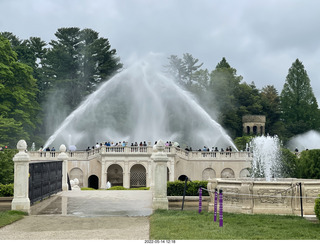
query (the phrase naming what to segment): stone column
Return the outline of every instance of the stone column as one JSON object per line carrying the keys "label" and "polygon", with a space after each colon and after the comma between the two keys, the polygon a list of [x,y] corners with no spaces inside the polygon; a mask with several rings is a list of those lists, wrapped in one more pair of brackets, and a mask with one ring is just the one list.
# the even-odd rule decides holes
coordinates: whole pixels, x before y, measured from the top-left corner
{"label": "stone column", "polygon": [[252,198],[253,190],[253,182],[247,181],[249,182],[242,182],[241,185],[240,190],[242,205],[242,213],[250,214],[253,213],[253,196]]}
{"label": "stone column", "polygon": [[123,187],[128,188],[130,188],[130,177],[129,166],[129,162],[124,162],[123,180]]}
{"label": "stone column", "polygon": [[20,151],[13,157],[14,165],[14,197],[11,206],[11,210],[18,210],[26,212],[30,215],[30,200],[28,195],[29,187],[29,163],[30,161],[29,156],[26,152],[27,144],[25,140],[20,140],[17,144],[17,149]]}
{"label": "stone column", "polygon": [[106,162],[101,162],[101,184],[100,188],[102,189],[106,189],[107,178],[106,173],[107,175],[106,170]]}
{"label": "stone column", "polygon": [[165,146],[164,142],[161,140],[159,140],[152,155],[152,157],[154,164],[154,178],[153,183],[154,181],[153,190],[153,209],[168,209],[167,187],[167,166],[168,158],[165,152],[164,153]]}
{"label": "stone column", "polygon": [[62,144],[59,149],[60,152],[57,158],[62,161],[62,190],[64,191],[68,191],[68,183],[67,179],[68,169],[68,155],[66,153],[66,146],[63,144]]}

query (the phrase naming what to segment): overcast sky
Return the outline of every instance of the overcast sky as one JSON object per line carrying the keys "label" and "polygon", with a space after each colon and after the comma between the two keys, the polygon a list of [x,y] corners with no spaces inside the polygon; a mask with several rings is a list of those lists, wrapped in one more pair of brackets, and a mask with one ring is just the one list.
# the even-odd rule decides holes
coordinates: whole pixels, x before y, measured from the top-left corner
{"label": "overcast sky", "polygon": [[173,54],[182,57],[183,53],[190,53],[195,58],[204,63],[204,67],[213,70],[218,62],[225,56],[231,66],[235,68],[247,83],[255,82],[256,86],[260,89],[267,85],[274,85],[280,94],[289,68],[297,58],[303,63],[311,81],[311,85],[319,103],[320,95],[320,1],[315,0],[178,0],[8,0],[0,0],[0,31],[10,31],[21,39],[27,39],[32,36],[39,37],[48,42],[55,38],[54,34],[58,28],[67,27],[91,28],[99,33],[101,37],[108,38],[112,47],[116,49],[118,55],[126,66],[133,57],[142,57],[150,52],[160,53],[168,57]]}

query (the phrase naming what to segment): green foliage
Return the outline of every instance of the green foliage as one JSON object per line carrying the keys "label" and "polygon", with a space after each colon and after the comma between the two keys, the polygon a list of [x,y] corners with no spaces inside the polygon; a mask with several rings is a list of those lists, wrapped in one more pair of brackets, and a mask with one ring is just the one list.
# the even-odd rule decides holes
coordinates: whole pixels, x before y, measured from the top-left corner
{"label": "green foliage", "polygon": [[38,90],[37,88],[36,81],[32,75],[32,68],[25,64],[20,62],[17,58],[17,54],[12,49],[9,41],[0,34],[0,115],[0,132],[1,136],[0,141],[0,146],[6,145],[11,148],[15,146],[18,140],[22,137],[27,140],[30,138],[39,122],[37,115],[40,109],[37,99]]}
{"label": "green foliage", "polygon": [[0,151],[0,184],[10,184],[14,182],[14,164],[13,160],[12,160],[15,154],[18,153],[18,150],[6,149],[2,151]]}
{"label": "green foliage", "polygon": [[8,184],[6,185],[0,184],[0,197],[9,197],[14,195],[14,184]]}
{"label": "green foliage", "polygon": [[320,194],[319,197],[315,200],[315,204],[314,209],[316,215],[319,221],[320,221]]}
{"label": "green foliage", "polygon": [[248,144],[253,138],[253,136],[241,136],[243,137],[239,137],[235,138],[234,142],[238,150],[242,150],[245,151],[246,149],[246,147]]}
{"label": "green foliage", "polygon": [[298,179],[299,178],[312,179],[319,179],[320,177],[320,150],[318,149],[314,149],[312,150],[308,150],[302,151],[298,160],[297,166],[297,170],[296,170]]}
{"label": "green foliage", "polygon": [[318,109],[317,101],[314,95],[310,84],[310,80],[304,67],[302,63],[297,58],[290,68],[280,97],[281,101],[282,118],[290,134],[288,135],[293,135],[300,134],[313,129],[318,129],[320,125],[320,113]]}
{"label": "green foliage", "polygon": [[282,148],[281,149],[281,167],[283,167],[279,170],[281,170],[281,177],[286,178],[293,178],[297,177],[297,169],[298,159],[296,155],[288,149]]}
{"label": "green foliage", "polygon": [[113,186],[110,188],[106,190],[126,190],[128,189],[122,186]]}
{"label": "green foliage", "polygon": [[[172,182],[167,182],[167,195],[170,196],[183,196],[184,189],[185,183],[184,181],[176,181]],[[200,186],[204,188],[207,188],[208,181],[191,181],[193,182],[188,181],[187,184],[186,192],[186,196],[198,196],[199,194],[198,189],[199,191]],[[203,197],[204,196],[209,196],[208,192],[204,190],[202,192]]]}

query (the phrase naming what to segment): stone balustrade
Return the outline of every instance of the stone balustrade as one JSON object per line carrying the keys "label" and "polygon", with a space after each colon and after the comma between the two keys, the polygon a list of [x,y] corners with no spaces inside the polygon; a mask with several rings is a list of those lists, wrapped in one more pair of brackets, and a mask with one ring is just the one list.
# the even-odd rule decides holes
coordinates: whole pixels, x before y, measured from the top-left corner
{"label": "stone balustrade", "polygon": [[[119,154],[128,155],[151,155],[153,152],[153,146],[113,146],[109,147],[103,146],[102,147],[93,149],[86,151],[70,151],[66,152],[70,160],[71,159],[80,160],[84,160],[92,158],[98,155],[110,155],[114,154],[119,155]],[[192,160],[226,160],[230,159],[235,160],[243,160],[247,158],[253,156],[246,152],[225,152],[197,151],[187,151],[183,149],[177,147],[169,146],[165,146],[165,153],[172,156],[176,155],[182,158]],[[43,160],[52,160],[56,159],[60,152],[58,151],[29,151],[28,153],[32,161]]]}

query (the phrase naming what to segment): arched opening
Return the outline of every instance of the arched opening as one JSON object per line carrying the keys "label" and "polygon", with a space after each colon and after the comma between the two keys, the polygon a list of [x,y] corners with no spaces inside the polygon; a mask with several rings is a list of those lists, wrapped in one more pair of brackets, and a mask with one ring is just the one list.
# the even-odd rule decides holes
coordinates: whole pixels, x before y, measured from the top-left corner
{"label": "arched opening", "polygon": [[179,181],[186,181],[184,180],[188,177],[185,175],[180,175],[178,178]]}
{"label": "arched opening", "polygon": [[234,171],[230,168],[225,168],[221,173],[221,178],[235,178],[235,176]]}
{"label": "arched opening", "polygon": [[72,169],[71,170],[69,175],[69,179],[72,180],[74,180],[76,177],[79,181],[79,186],[80,188],[83,187],[83,171],[79,168],[74,168]]}
{"label": "arched opening", "polygon": [[206,181],[207,180],[210,178],[211,179],[212,179],[216,178],[216,174],[214,170],[211,168],[207,168],[203,170],[202,175],[202,180]]}
{"label": "arched opening", "polygon": [[257,135],[257,126],[253,126],[253,134],[256,135]]}
{"label": "arched opening", "polygon": [[250,173],[248,169],[244,168],[246,169],[242,169],[240,172],[240,178],[243,178],[250,177]]}
{"label": "arched opening", "polygon": [[99,189],[99,178],[95,175],[91,175],[90,177],[89,175],[88,182],[88,187],[90,188]]}
{"label": "arched opening", "polygon": [[251,133],[250,128],[250,126],[247,126],[246,129],[248,135]]}
{"label": "arched opening", "polygon": [[107,182],[108,180],[111,184],[111,186],[123,186],[123,170],[121,166],[117,164],[113,164],[108,167],[107,174]]}
{"label": "arched opening", "polygon": [[146,187],[146,170],[144,166],[140,164],[135,164],[137,165],[132,166],[130,172],[130,188]]}

